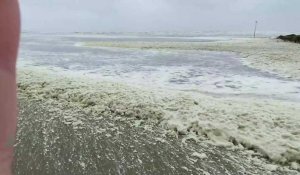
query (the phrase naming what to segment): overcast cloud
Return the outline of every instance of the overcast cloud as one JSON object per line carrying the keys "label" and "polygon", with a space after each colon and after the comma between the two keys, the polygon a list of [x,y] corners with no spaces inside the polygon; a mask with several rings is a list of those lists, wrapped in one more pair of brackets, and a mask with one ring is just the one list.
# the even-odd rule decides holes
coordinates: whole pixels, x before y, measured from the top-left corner
{"label": "overcast cloud", "polygon": [[245,32],[253,30],[254,21],[259,20],[259,31],[295,32],[300,31],[300,0],[20,0],[22,15],[23,30],[30,31],[53,32],[132,32],[155,31],[243,31]]}

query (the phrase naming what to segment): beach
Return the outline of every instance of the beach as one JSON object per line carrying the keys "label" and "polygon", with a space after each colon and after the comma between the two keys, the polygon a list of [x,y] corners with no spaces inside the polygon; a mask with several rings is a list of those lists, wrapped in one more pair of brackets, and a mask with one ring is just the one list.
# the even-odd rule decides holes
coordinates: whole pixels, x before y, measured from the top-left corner
{"label": "beach", "polygon": [[[35,174],[96,174],[100,172],[107,174],[225,174],[299,174],[300,148],[300,135],[299,130],[300,120],[299,45],[267,38],[261,39],[238,38],[221,40],[217,39],[190,41],[190,39],[170,41],[163,39],[151,38],[133,40],[116,38],[108,40],[78,36],[70,42],[67,35],[61,45],[62,50],[50,50],[45,50],[29,37],[24,42],[18,73],[18,84],[20,103],[20,114],[16,147],[16,174],[25,174],[31,172]],[[56,37],[48,37],[49,43],[61,43]],[[104,54],[101,63],[95,55]],[[68,63],[75,62],[74,66]],[[28,153],[32,158],[28,159]]]}
{"label": "beach", "polygon": [[[20,95],[20,119],[18,139],[16,150],[15,174],[108,174],[225,174],[238,174],[242,173],[249,174],[289,174],[289,171],[274,170],[274,166],[270,165],[263,161],[265,166],[259,165],[263,162],[253,162],[250,158],[250,152],[246,154],[241,150],[236,149],[230,150],[223,147],[219,147],[209,144],[194,141],[189,139],[183,143],[183,136],[177,137],[166,135],[165,131],[159,127],[152,126],[147,129],[138,125],[134,119],[127,118],[123,119],[116,119],[112,117],[101,117],[87,113],[77,108],[61,106],[56,102],[52,102]],[[73,118],[69,119],[65,116],[80,116],[81,124],[76,124],[77,119]],[[290,174],[297,174],[294,171]]]}

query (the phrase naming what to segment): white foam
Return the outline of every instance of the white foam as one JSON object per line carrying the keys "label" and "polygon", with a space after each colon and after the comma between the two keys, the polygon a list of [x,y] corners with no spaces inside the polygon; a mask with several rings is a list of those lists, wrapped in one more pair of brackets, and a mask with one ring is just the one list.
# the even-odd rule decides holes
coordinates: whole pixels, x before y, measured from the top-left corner
{"label": "white foam", "polygon": [[[43,70],[34,70],[25,68],[19,72],[19,87],[23,95],[29,95],[46,100],[55,100],[63,104],[74,105],[80,108],[84,107],[84,111],[95,116],[131,118],[139,120],[144,120],[146,124],[158,124],[171,134],[187,134],[186,139],[193,138],[202,140],[206,138],[210,142],[217,145],[230,146],[235,146],[243,145],[244,148],[250,148],[276,162],[288,164],[300,160],[300,134],[299,130],[300,126],[300,105],[296,103],[273,100],[262,100],[255,98],[244,99],[240,98],[215,98],[205,95],[172,91],[160,90],[149,88],[135,88],[124,84],[105,82],[93,82],[86,77],[77,77],[77,79],[64,77],[62,72],[55,73]],[[77,120],[71,120],[84,126],[76,116],[72,116]]]}

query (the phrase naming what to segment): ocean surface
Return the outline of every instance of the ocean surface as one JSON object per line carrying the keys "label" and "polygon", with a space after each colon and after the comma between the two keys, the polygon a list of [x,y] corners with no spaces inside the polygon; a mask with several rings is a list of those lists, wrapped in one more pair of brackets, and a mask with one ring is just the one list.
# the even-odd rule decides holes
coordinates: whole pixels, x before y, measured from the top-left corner
{"label": "ocean surface", "polygon": [[63,71],[71,72],[88,75],[93,78],[124,83],[132,85],[183,91],[190,91],[194,93],[203,93],[210,94],[214,96],[235,96],[248,97],[253,96],[257,97],[296,101],[300,101],[300,85],[299,81],[294,81],[276,76],[256,69],[250,68],[242,64],[240,55],[234,53],[206,51],[162,50],[140,49],[133,49],[106,47],[101,47],[97,48],[84,46],[84,42],[135,42],[139,41],[148,42],[204,42],[229,41],[235,37],[229,36],[207,36],[203,37],[195,36],[159,36],[137,35],[122,35],[112,34],[108,35],[84,34],[36,34],[24,33],[22,37],[19,66],[35,66],[39,67],[43,66],[49,69],[54,68],[59,68]]}

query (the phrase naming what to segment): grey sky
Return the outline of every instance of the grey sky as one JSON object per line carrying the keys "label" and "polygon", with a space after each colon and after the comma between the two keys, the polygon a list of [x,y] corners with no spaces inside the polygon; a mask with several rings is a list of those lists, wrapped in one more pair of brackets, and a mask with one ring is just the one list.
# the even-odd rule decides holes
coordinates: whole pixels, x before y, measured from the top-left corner
{"label": "grey sky", "polygon": [[293,32],[300,31],[300,0],[46,0],[21,0],[23,30],[47,32],[73,32],[77,31],[88,32],[132,32],[155,31],[243,31],[245,32],[253,30],[254,20],[259,20],[259,30],[264,31]]}

